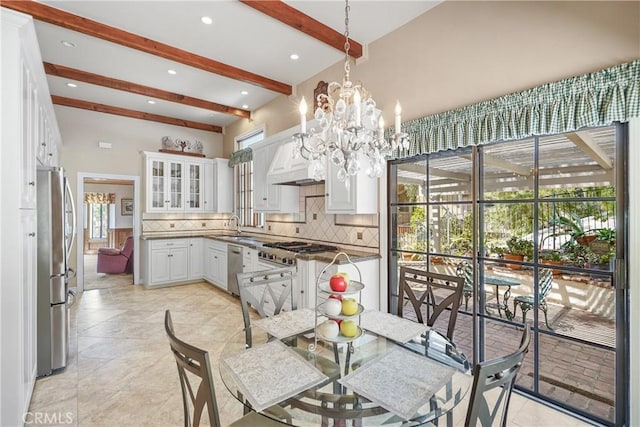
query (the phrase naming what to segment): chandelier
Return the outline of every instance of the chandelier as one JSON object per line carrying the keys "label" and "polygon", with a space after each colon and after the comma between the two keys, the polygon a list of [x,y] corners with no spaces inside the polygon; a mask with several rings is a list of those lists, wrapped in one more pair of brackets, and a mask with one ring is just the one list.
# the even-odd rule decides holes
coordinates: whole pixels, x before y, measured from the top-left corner
{"label": "chandelier", "polygon": [[380,177],[384,171],[386,157],[399,147],[408,148],[409,142],[407,133],[401,133],[401,108],[398,101],[395,111],[395,133],[391,135],[389,143],[384,137],[384,123],[381,112],[376,107],[376,103],[361,82],[350,81],[349,2],[345,0],[345,52],[344,75],[342,83],[334,82],[329,83],[326,94],[317,95],[317,107],[314,114],[318,128],[307,129],[306,117],[307,105],[303,96],[299,106],[301,121],[301,131],[293,136],[294,144],[293,155],[295,159],[299,156],[311,161],[313,176],[316,180],[326,179],[327,159],[338,168],[337,178],[349,187],[349,177],[358,174],[361,169],[361,160],[368,161],[367,175],[372,178]]}

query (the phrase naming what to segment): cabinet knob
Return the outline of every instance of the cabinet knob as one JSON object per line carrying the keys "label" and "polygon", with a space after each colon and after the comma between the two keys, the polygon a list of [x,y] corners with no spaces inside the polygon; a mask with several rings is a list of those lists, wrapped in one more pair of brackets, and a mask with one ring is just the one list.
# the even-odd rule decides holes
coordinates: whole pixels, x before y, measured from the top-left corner
{"label": "cabinet knob", "polygon": [[267,200],[267,199],[266,197],[261,200],[265,201]]}
{"label": "cabinet knob", "polygon": [[329,195],[329,193],[326,193],[325,196],[328,197]]}
{"label": "cabinet knob", "polygon": [[31,237],[35,237],[36,233],[34,232],[32,232],[27,234],[29,235],[27,236]]}
{"label": "cabinet knob", "polygon": [[43,142],[42,141],[41,146],[45,147],[43,146],[46,146],[46,144],[47,143]]}
{"label": "cabinet knob", "polygon": [[33,181],[31,181],[27,184],[30,186],[35,186],[35,182]]}
{"label": "cabinet knob", "polygon": [[52,153],[48,153],[48,156],[53,156],[53,154]]}

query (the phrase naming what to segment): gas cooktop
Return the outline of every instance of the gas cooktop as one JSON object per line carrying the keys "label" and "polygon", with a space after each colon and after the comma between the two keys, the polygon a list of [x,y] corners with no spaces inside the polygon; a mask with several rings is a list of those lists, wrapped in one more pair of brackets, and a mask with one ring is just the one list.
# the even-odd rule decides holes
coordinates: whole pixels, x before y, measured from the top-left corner
{"label": "gas cooktop", "polygon": [[337,247],[333,246],[297,241],[290,241],[286,242],[282,242],[264,243],[263,247],[275,248],[292,252],[304,254],[307,253],[313,253],[329,251],[336,251]]}

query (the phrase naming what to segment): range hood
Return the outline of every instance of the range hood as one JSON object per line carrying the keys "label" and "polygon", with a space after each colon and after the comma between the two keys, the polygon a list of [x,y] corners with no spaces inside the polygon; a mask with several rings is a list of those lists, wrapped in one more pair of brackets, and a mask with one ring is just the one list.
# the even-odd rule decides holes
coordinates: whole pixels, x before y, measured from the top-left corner
{"label": "range hood", "polygon": [[290,141],[280,145],[275,154],[267,174],[267,183],[271,184],[286,185],[296,185],[298,186],[322,183],[324,181],[315,180],[312,165],[310,161],[306,160],[300,156],[295,159],[293,158],[294,142]]}

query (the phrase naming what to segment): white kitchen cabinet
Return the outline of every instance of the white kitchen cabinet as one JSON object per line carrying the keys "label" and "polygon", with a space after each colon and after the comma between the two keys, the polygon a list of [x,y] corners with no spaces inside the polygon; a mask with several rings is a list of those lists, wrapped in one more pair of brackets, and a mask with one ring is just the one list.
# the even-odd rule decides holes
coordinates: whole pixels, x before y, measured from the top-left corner
{"label": "white kitchen cabinet", "polygon": [[249,247],[245,247],[243,253],[243,272],[251,272],[259,270],[258,257],[258,250]]}
{"label": "white kitchen cabinet", "polygon": [[209,239],[207,242],[205,250],[204,267],[204,278],[211,283],[225,290],[228,290],[227,279],[227,247],[226,243]]}
{"label": "white kitchen cabinet", "polygon": [[208,212],[225,213],[233,212],[234,208],[233,203],[234,189],[233,172],[233,168],[228,167],[228,159],[215,158],[217,159],[209,159],[205,164],[204,204],[204,210]]}
{"label": "white kitchen cabinet", "polygon": [[23,416],[28,410],[36,375],[36,220],[36,171],[41,131],[48,138],[49,150],[43,150],[53,159],[60,136],[50,95],[32,19],[27,15],[2,8],[0,26],[2,45],[0,52],[0,85],[2,89],[0,125],[0,199],[2,203],[2,214],[0,218],[0,319],[2,342],[0,346],[0,425],[23,425],[25,420]]}
{"label": "white kitchen cabinet", "polygon": [[[339,181],[337,175],[338,167],[328,160],[327,165],[327,175],[325,183],[325,209],[326,213],[335,214],[376,214],[378,211],[378,178],[369,178],[365,172],[361,170],[358,174],[348,177],[349,186],[343,182]],[[366,167],[366,160],[364,160],[365,165]]]}
{"label": "white kitchen cabinet", "polygon": [[185,176],[185,185],[184,189],[185,197],[185,211],[204,211],[204,195],[205,171],[205,164],[202,162],[191,162],[184,162]]}
{"label": "white kitchen cabinet", "polygon": [[196,280],[201,279],[204,275],[204,238],[189,238],[188,259],[188,276],[189,280]]}
{"label": "white kitchen cabinet", "polygon": [[258,212],[298,213],[300,209],[299,194],[299,187],[293,186],[267,184],[267,174],[271,163],[280,143],[286,142],[290,141],[291,135],[287,137],[277,138],[272,137],[264,140],[259,143],[254,144],[253,149],[254,175],[254,210]]}
{"label": "white kitchen cabinet", "polygon": [[172,156],[144,152],[146,169],[145,178],[146,212],[167,212],[184,211],[185,207],[184,199],[185,177],[185,162]]}
{"label": "white kitchen cabinet", "polygon": [[189,265],[188,261],[189,245],[189,239],[160,239],[156,240],[147,241],[148,248],[147,271],[145,275],[147,282],[147,286],[152,286],[170,283],[185,281],[189,279]]}

